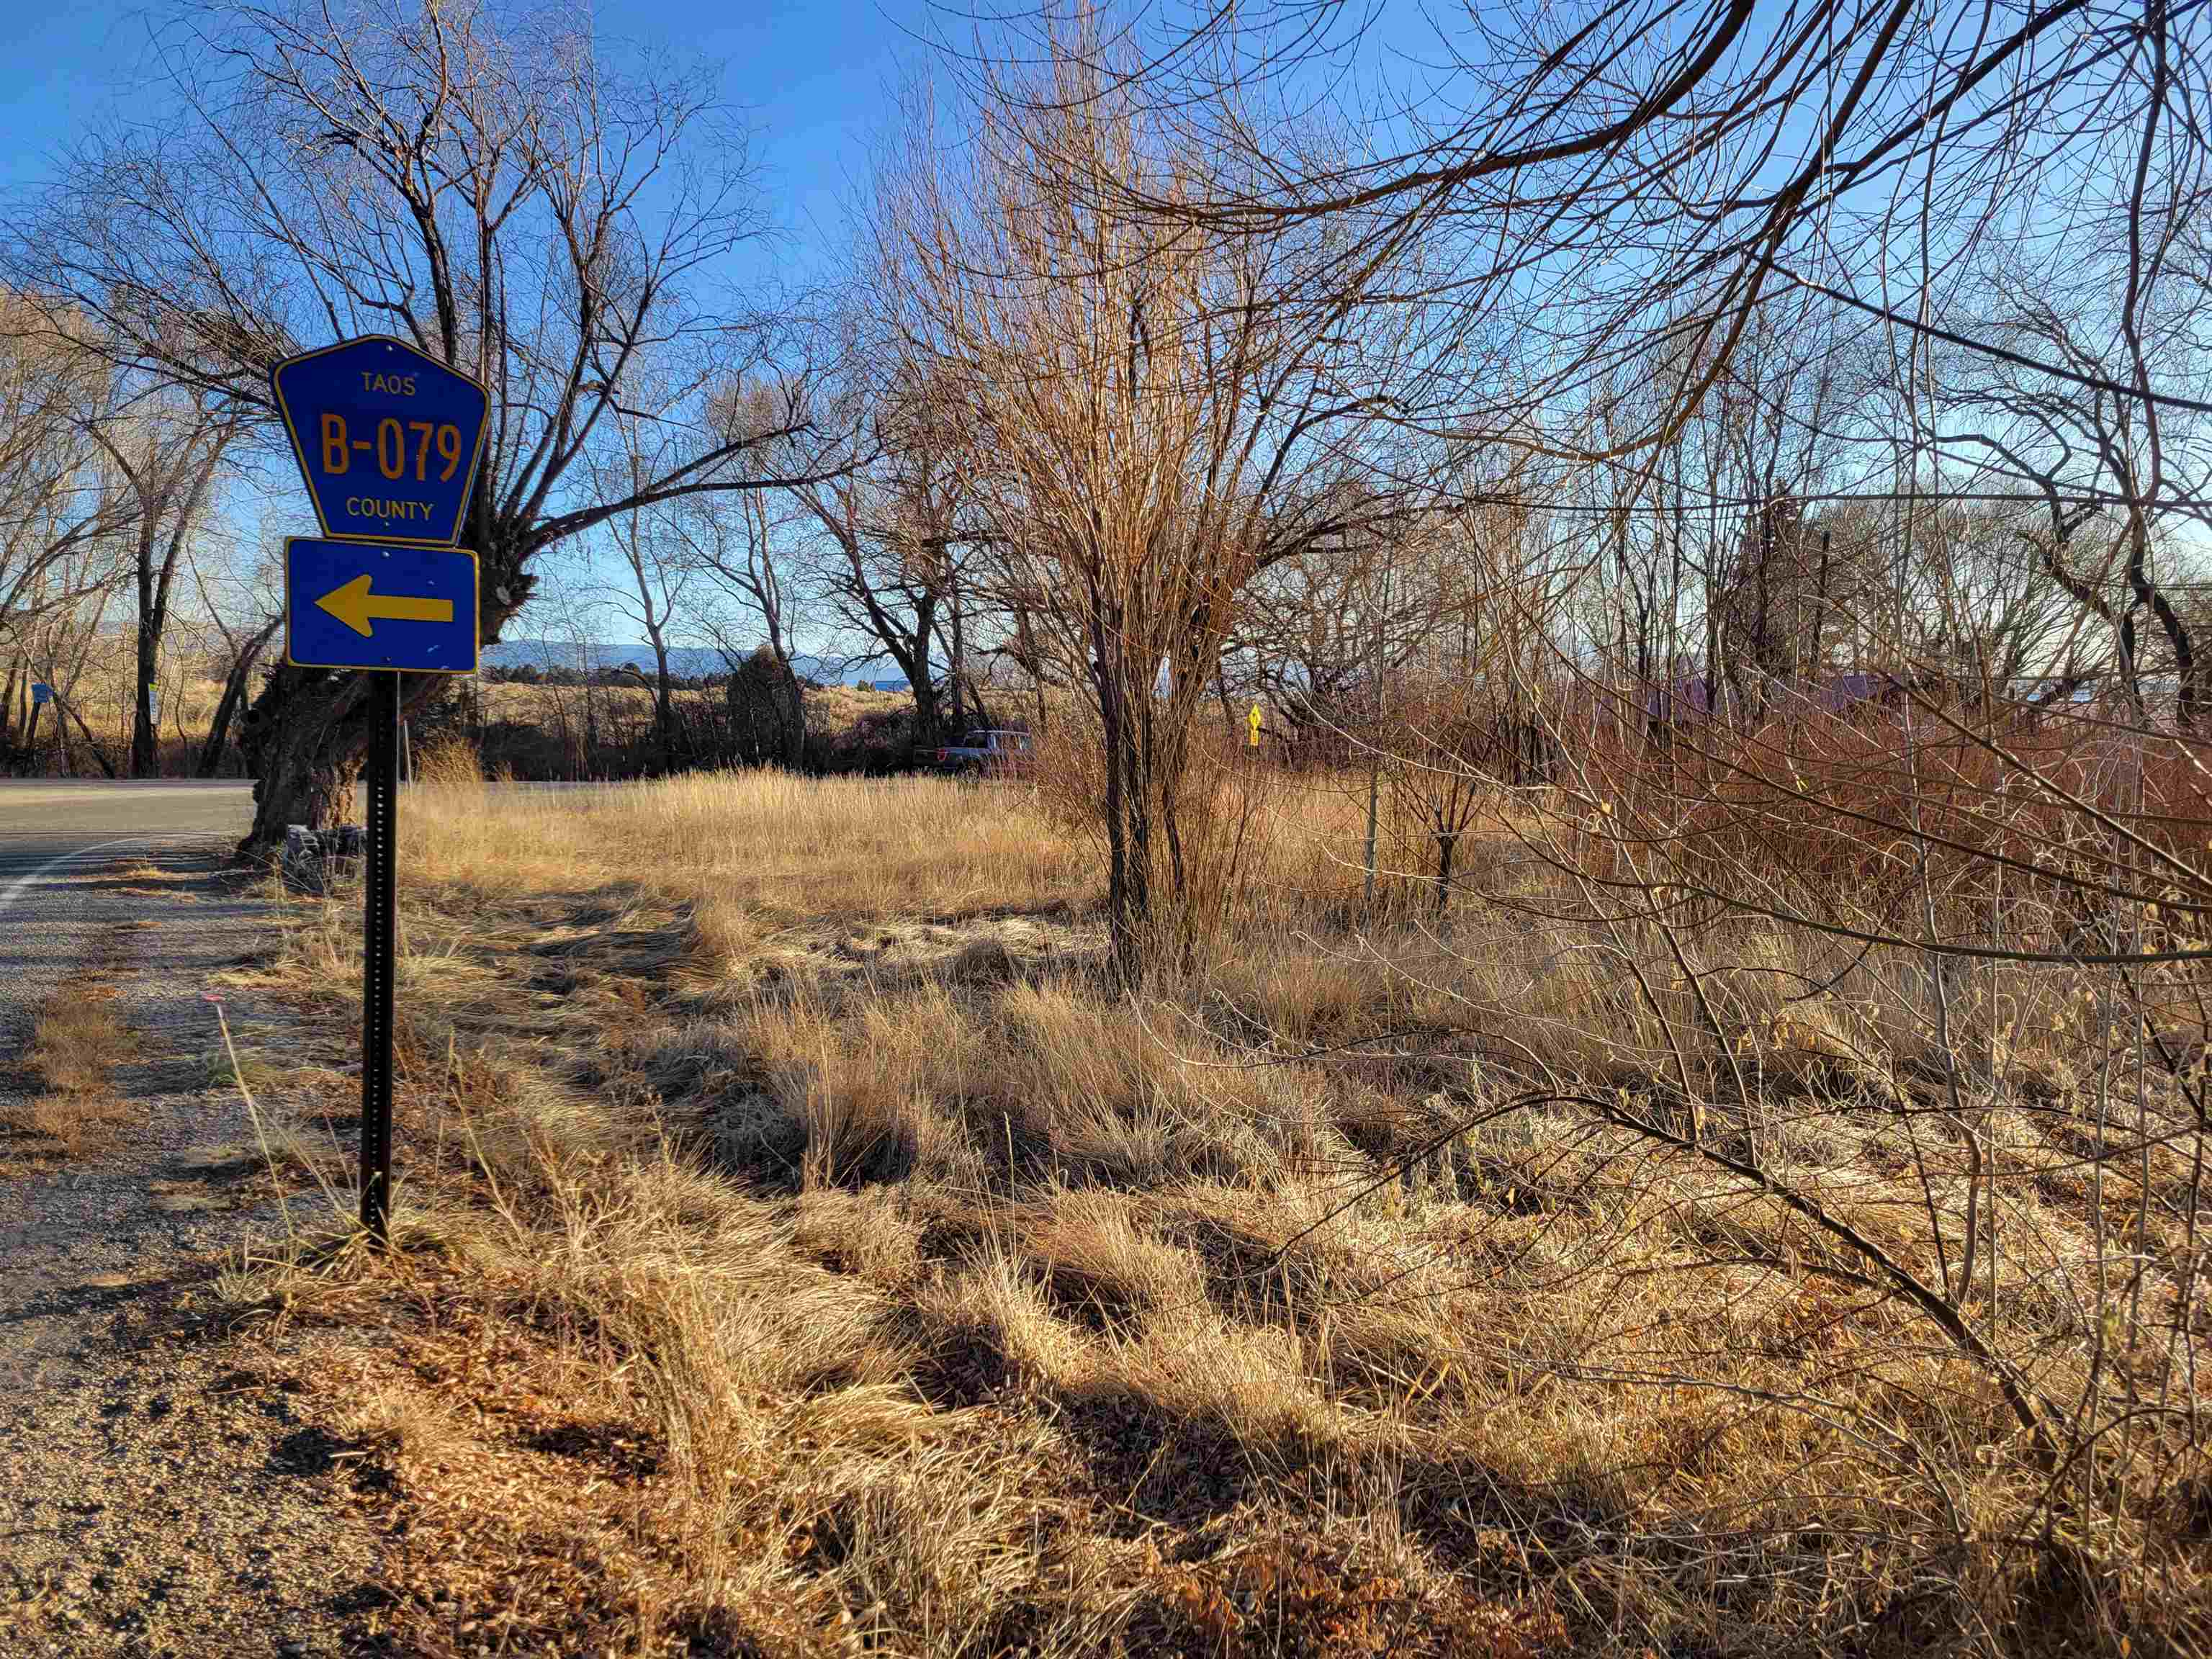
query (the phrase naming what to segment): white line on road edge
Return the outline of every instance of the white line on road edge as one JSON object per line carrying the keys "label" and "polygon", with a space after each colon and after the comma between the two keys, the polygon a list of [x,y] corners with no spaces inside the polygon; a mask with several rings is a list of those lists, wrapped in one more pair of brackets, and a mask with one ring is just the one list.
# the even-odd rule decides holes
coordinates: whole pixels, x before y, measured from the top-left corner
{"label": "white line on road edge", "polygon": [[137,836],[114,839],[60,855],[35,868],[0,891],[0,913],[4,913],[20,895],[56,868],[84,860],[112,848],[186,840],[220,839],[222,832],[182,832],[153,836]]}

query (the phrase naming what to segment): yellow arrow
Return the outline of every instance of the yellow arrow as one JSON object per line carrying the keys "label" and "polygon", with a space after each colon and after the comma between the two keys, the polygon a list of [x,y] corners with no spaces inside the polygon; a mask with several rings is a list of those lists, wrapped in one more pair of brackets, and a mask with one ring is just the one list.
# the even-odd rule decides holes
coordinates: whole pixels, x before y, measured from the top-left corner
{"label": "yellow arrow", "polygon": [[372,620],[452,623],[454,607],[450,600],[404,597],[374,596],[371,592],[372,574],[364,574],[315,600],[316,605],[365,638],[372,635]]}

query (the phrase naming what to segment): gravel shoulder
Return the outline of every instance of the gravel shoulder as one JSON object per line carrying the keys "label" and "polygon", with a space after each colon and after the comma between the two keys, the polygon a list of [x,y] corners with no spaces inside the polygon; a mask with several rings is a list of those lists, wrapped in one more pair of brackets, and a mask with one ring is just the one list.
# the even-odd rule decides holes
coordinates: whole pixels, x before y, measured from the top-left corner
{"label": "gravel shoulder", "polygon": [[[228,1252],[276,1229],[272,1185],[250,1114],[228,1076],[211,986],[265,947],[272,927],[265,902],[220,865],[228,838],[117,849],[17,898],[4,924],[17,940],[35,940],[0,1006],[0,1104],[23,1097],[34,1083],[22,1061],[37,1006],[98,968],[128,1036],[110,1083],[128,1109],[121,1129],[72,1162],[12,1163],[0,1175],[0,1443],[8,1475],[0,1498],[0,1655],[307,1656],[361,1651],[377,1604],[375,1539],[340,1445],[292,1408],[313,1333],[233,1328],[214,1285]],[[234,1036],[263,1054],[286,1051],[289,1014],[231,988],[221,994]]]}

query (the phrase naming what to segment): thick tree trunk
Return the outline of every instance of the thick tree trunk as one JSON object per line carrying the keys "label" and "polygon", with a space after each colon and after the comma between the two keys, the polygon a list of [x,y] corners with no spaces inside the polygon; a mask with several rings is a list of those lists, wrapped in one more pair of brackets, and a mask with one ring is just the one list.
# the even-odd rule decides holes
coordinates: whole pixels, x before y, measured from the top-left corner
{"label": "thick tree trunk", "polygon": [[1124,991],[1135,991],[1142,982],[1143,958],[1131,876],[1131,849],[1128,843],[1122,756],[1124,739],[1120,704],[1109,676],[1103,671],[1098,677],[1109,855],[1109,925],[1113,969],[1118,984]]}
{"label": "thick tree trunk", "polygon": [[257,784],[257,820],[284,824],[300,823],[330,830],[352,819],[366,746],[347,748],[333,744],[305,764],[287,766],[278,775],[284,787],[276,792]]}
{"label": "thick tree trunk", "polygon": [[654,725],[659,770],[665,775],[672,773],[675,768],[672,695],[667,650],[663,641],[663,633],[657,626],[648,629],[655,659],[654,698]]}
{"label": "thick tree trunk", "polygon": [[965,665],[964,617],[957,589],[951,600],[950,610],[951,625],[949,674],[952,724],[957,732],[968,724],[968,708],[963,684]]}
{"label": "thick tree trunk", "polygon": [[[256,781],[254,824],[238,850],[241,856],[260,854],[281,847],[289,823],[327,830],[348,822],[354,811],[355,790],[367,752],[373,698],[367,674],[286,667],[278,670],[246,717],[240,744]],[[407,676],[403,686],[402,718],[416,718],[449,696],[453,681],[447,675]]]}
{"label": "thick tree trunk", "polygon": [[2199,715],[2198,672],[2191,632],[2159,586],[2152,582],[2147,574],[2148,535],[2138,533],[2132,538],[2127,574],[2131,589],[2141,604],[2150,609],[2166,636],[2174,657],[2178,686],[2176,712],[2179,728],[2185,733],[2192,732]]}
{"label": "thick tree trunk", "polygon": [[1109,933],[1113,977],[1118,989],[1131,994],[1143,988],[1152,935],[1152,809],[1148,729],[1137,700],[1151,696],[1152,686],[1129,672],[1121,617],[1093,590],[1086,628],[1100,719],[1109,854]]}
{"label": "thick tree trunk", "polygon": [[769,649],[781,677],[782,694],[785,702],[782,728],[782,757],[786,764],[795,770],[803,767],[806,738],[805,693],[778,634],[775,621],[771,618],[769,629]]}
{"label": "thick tree trunk", "polygon": [[915,707],[915,726],[910,749],[916,754],[938,744],[941,715],[938,690],[930,672],[930,646],[935,629],[936,605],[933,599],[925,599],[916,604],[914,629],[902,651],[894,647],[892,655],[908,678]]}
{"label": "thick tree trunk", "polygon": [[194,775],[203,780],[217,777],[231,723],[241,698],[244,677],[235,669],[227,681],[210,723],[210,730],[194,769]]}
{"label": "thick tree trunk", "polygon": [[255,822],[240,851],[272,850],[283,843],[287,825],[302,824],[317,830],[331,830],[349,821],[367,740],[368,686],[362,676],[287,666],[276,672],[246,714],[240,744],[254,778]]}
{"label": "thick tree trunk", "polygon": [[916,684],[914,695],[915,713],[912,746],[917,756],[936,746],[939,715],[934,690]]}
{"label": "thick tree trunk", "polygon": [[676,771],[677,761],[672,695],[665,666],[658,671],[655,714],[659,769],[664,776]]}
{"label": "thick tree trunk", "polygon": [[915,710],[915,726],[911,744],[913,753],[917,757],[937,745],[940,716],[937,689],[928,675],[926,647],[921,658],[921,671],[912,678],[910,683]]}

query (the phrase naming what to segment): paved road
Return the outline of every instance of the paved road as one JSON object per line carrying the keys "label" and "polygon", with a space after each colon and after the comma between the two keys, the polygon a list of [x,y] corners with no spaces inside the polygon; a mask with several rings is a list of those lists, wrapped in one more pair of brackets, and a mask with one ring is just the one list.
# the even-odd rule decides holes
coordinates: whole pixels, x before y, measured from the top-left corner
{"label": "paved road", "polygon": [[45,781],[0,781],[0,1070],[21,1048],[39,1003],[82,958],[116,902],[103,876],[118,859],[142,858],[155,851],[227,851],[251,826],[251,782],[191,781],[91,783]]}
{"label": "paved road", "polygon": [[201,837],[240,839],[252,822],[250,781],[98,782],[0,780],[0,916],[35,887],[67,884],[71,866],[130,852],[131,843]]}

